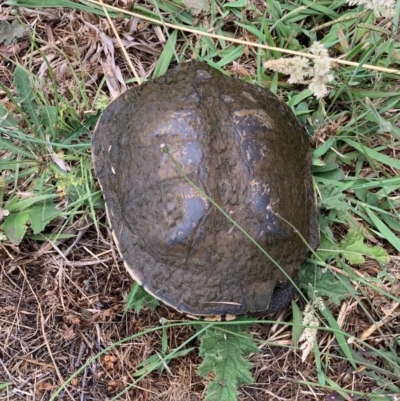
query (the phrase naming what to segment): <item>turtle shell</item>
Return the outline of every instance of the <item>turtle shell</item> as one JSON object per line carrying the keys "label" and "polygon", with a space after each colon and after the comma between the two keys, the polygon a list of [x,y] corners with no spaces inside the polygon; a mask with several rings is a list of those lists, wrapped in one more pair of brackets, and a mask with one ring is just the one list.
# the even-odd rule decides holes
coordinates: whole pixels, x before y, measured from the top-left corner
{"label": "turtle shell", "polygon": [[[128,272],[148,292],[181,312],[196,315],[240,315],[255,311],[272,311],[286,304],[294,292],[287,289],[273,296],[274,290],[289,277],[295,277],[309,250],[302,237],[315,249],[318,242],[318,228],[310,165],[310,148],[308,138],[299,122],[289,108],[267,89],[229,77],[203,63],[193,61],[168,71],[164,76],[127,91],[107,106],[100,118],[94,133],[92,147],[95,173],[102,187],[108,217],[115,240]],[[269,258],[229,219],[217,208],[215,203],[269,254]]]}

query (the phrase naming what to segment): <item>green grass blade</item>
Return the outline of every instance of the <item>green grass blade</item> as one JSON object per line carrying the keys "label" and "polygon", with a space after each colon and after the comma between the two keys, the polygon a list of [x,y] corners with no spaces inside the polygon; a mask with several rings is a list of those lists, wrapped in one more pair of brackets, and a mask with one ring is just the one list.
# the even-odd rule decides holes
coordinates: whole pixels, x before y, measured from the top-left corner
{"label": "green grass blade", "polygon": [[384,238],[390,242],[395,249],[399,252],[400,252],[400,239],[388,228],[386,224],[375,215],[370,209],[366,207],[365,210],[371,220],[383,238]]}
{"label": "green grass blade", "polygon": [[373,149],[371,149],[356,142],[351,139],[347,138],[342,138],[343,141],[357,150],[362,154],[364,154],[369,158],[376,161],[394,168],[400,171],[400,161],[383,154]]}
{"label": "green grass blade", "polygon": [[174,50],[175,48],[177,37],[177,32],[175,29],[170,35],[159,58],[156,66],[151,77],[156,78],[164,74],[168,69],[173,58],[175,54]]}

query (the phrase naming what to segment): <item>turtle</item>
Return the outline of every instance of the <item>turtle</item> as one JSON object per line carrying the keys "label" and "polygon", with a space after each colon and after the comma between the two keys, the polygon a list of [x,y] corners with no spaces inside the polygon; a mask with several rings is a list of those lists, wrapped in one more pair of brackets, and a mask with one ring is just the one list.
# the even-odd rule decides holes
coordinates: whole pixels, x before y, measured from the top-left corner
{"label": "turtle", "polygon": [[194,317],[233,317],[259,313],[274,313],[288,305],[296,292],[290,280],[296,279],[300,267],[307,257],[310,249],[316,249],[319,239],[316,205],[311,172],[311,153],[308,135],[289,107],[268,89],[227,75],[203,62],[194,60],[172,68],[160,77],[128,90],[111,102],[102,113],[93,133],[92,152],[94,171],[103,193],[107,215],[114,239],[127,271],[147,292],[182,313]]}

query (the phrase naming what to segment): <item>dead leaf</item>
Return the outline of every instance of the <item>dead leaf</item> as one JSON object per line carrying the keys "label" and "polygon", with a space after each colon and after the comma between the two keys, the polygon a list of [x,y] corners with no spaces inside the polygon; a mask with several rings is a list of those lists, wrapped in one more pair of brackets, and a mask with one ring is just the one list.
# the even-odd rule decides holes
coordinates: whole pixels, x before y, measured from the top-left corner
{"label": "dead leaf", "polygon": [[206,12],[210,10],[210,5],[209,0],[183,0],[183,2],[189,10],[192,15],[195,16],[202,12]]}
{"label": "dead leaf", "polygon": [[58,288],[56,286],[56,288],[52,290],[46,291],[45,296],[53,296],[58,292]]}
{"label": "dead leaf", "polygon": [[111,393],[117,390],[118,388],[118,382],[117,382],[113,380],[112,380],[108,382],[107,387],[107,391]]}
{"label": "dead leaf", "polygon": [[77,316],[73,315],[65,315],[64,318],[65,321],[71,324],[79,325],[80,324],[80,320]]}
{"label": "dead leaf", "polygon": [[112,355],[105,355],[103,360],[106,370],[110,370],[114,369],[114,363],[116,362],[116,358]]}
{"label": "dead leaf", "polygon": [[119,67],[115,63],[115,56],[114,58],[115,50],[114,45],[112,39],[106,35],[104,31],[93,25],[85,21],[85,25],[86,25],[96,31],[103,46],[102,50],[106,57],[106,59],[101,59],[100,62],[102,66],[107,86],[110,92],[111,99],[115,99],[117,97],[126,90],[125,82]]}
{"label": "dead leaf", "polygon": [[72,326],[71,326],[63,333],[63,337],[66,341],[70,341],[74,339],[75,335],[75,332]]}
{"label": "dead leaf", "polygon": [[16,54],[20,51],[20,46],[17,44],[11,46],[7,46],[1,45],[0,48],[0,55],[2,55],[6,57],[10,57]]}
{"label": "dead leaf", "polygon": [[53,387],[53,386],[50,382],[46,381],[42,381],[37,383],[36,390],[37,393],[42,393],[46,391],[51,391]]}
{"label": "dead leaf", "polygon": [[0,222],[8,216],[9,216],[10,213],[9,210],[5,209],[0,209]]}

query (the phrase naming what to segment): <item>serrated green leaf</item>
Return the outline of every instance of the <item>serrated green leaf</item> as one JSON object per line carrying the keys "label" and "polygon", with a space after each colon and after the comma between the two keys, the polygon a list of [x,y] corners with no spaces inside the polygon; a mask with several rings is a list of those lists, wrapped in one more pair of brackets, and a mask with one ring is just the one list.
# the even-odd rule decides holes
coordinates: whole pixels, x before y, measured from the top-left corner
{"label": "serrated green leaf", "polygon": [[44,132],[48,134],[53,138],[58,119],[58,111],[57,106],[43,105],[38,106],[38,111],[40,119],[44,128]]}
{"label": "serrated green leaf", "polygon": [[44,203],[37,204],[32,207],[31,212],[29,216],[30,224],[31,222],[31,227],[35,235],[42,232],[47,224],[61,212],[57,209],[55,204],[51,202],[42,202]]}
{"label": "serrated green leaf", "polygon": [[390,260],[390,258],[386,251],[380,246],[372,246],[364,243],[364,238],[361,232],[354,230],[350,229],[348,233],[345,238],[341,242],[340,247],[345,258],[352,264],[362,264],[365,260],[363,255],[366,255],[375,259],[380,263],[388,263]]}
{"label": "serrated green leaf", "polygon": [[16,39],[21,38],[25,35],[25,30],[23,26],[19,23],[17,19],[16,19],[11,23],[13,24],[9,24],[6,20],[1,20],[0,23],[0,44],[4,43],[5,47],[11,44]]}
{"label": "serrated green leaf", "polygon": [[239,325],[214,325],[207,329],[201,337],[200,354],[203,358],[203,362],[199,367],[199,371],[200,375],[205,376],[211,372],[215,372],[215,377],[210,383],[207,389],[206,401],[237,401],[238,387],[243,384],[251,384],[253,380],[250,370],[252,364],[245,358],[251,353],[258,353],[258,348],[254,342],[252,336],[247,333],[247,326]]}
{"label": "serrated green leaf", "polygon": [[339,255],[339,251],[338,250],[339,248],[338,244],[332,241],[323,233],[321,233],[320,242],[318,250],[318,256],[324,261],[328,261],[329,259],[337,257]]}
{"label": "serrated green leaf", "polygon": [[341,190],[341,189],[336,187],[332,185],[327,185],[320,188],[321,198],[319,205],[320,206],[329,210],[334,209],[343,211],[348,210],[349,207]]}
{"label": "serrated green leaf", "polygon": [[19,96],[16,100],[20,103],[23,109],[29,116],[33,124],[38,128],[40,127],[40,124],[37,113],[37,105],[35,102],[35,95],[31,88],[31,83],[27,72],[22,66],[18,65],[17,66],[14,73],[14,82],[16,86],[16,90]]}
{"label": "serrated green leaf", "polygon": [[15,245],[19,245],[19,244],[24,237],[27,228],[26,225],[29,219],[30,210],[24,210],[20,212],[12,213],[7,217],[2,225],[5,234],[9,240],[11,242]]}
{"label": "serrated green leaf", "polygon": [[316,265],[305,263],[300,271],[300,279],[301,287],[307,291],[309,298],[313,299],[316,297],[328,297],[331,302],[338,305],[351,294],[348,292],[354,290],[349,281],[345,276],[341,276],[340,279],[331,272]]}

